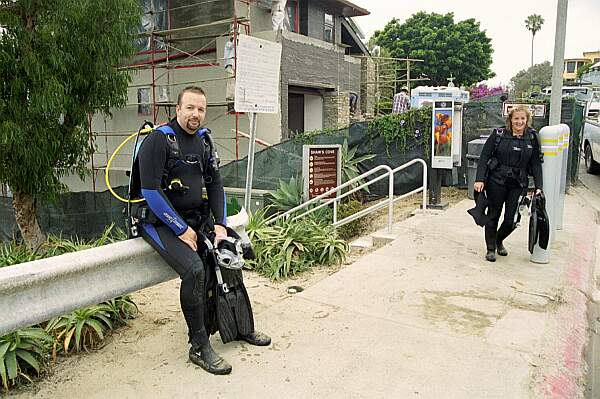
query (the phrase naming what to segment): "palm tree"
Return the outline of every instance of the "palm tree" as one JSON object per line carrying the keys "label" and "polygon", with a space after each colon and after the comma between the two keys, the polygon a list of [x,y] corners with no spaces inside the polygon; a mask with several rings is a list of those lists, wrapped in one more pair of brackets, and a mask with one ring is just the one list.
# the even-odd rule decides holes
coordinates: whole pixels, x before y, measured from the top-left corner
{"label": "palm tree", "polygon": [[533,85],[533,66],[534,64],[533,59],[534,51],[533,53],[534,47],[534,38],[536,33],[540,30],[544,20],[542,16],[537,14],[532,14],[526,18],[525,23],[527,29],[532,32],[531,58],[530,81],[530,85]]}

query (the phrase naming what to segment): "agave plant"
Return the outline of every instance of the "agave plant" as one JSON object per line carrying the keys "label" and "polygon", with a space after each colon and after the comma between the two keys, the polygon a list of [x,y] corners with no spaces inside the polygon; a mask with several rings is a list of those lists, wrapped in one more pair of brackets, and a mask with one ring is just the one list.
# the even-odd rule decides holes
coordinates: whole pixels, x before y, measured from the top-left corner
{"label": "agave plant", "polygon": [[43,254],[38,251],[38,249],[33,251],[29,251],[24,245],[19,245],[14,241],[13,241],[1,246],[0,247],[0,267],[9,266],[17,264],[31,261],[39,259],[43,257]]}
{"label": "agave plant", "polygon": [[[5,390],[23,381],[31,381],[32,370],[39,374],[48,361],[50,349],[55,360],[58,353],[91,348],[104,338],[104,332],[134,317],[138,308],[129,296],[124,296],[87,308],[78,310],[67,315],[54,318],[46,323],[44,328],[26,328],[0,337],[0,380]],[[0,247],[0,267],[7,266],[102,245],[125,239],[126,235],[123,231],[110,224],[101,237],[93,241],[87,241],[76,239],[69,240],[50,235],[47,242],[33,252],[28,251],[25,246],[19,245],[14,241]]]}
{"label": "agave plant", "polygon": [[[344,139],[342,147],[342,163],[341,167],[342,173],[342,182],[344,183],[359,176],[360,172],[357,166],[361,163],[372,159],[377,155],[373,154],[367,154],[360,156],[356,156],[358,146],[355,146],[349,149],[347,139]],[[364,179],[361,179],[350,186],[353,188],[364,183]],[[368,186],[366,186],[362,189],[369,193],[370,193]]]}
{"label": "agave plant", "polygon": [[52,341],[52,337],[47,332],[40,328],[30,327],[0,337],[0,378],[5,391],[10,385],[14,385],[15,381],[21,378],[31,382],[30,374],[33,369],[38,375],[46,361],[47,354]]}
{"label": "agave plant", "polygon": [[135,318],[138,312],[138,308],[129,295],[126,295],[103,302],[102,305],[106,306],[106,310],[107,310],[112,320],[118,324],[123,325],[127,324],[128,320]]}
{"label": "agave plant", "polygon": [[281,219],[272,225],[267,225],[263,222],[250,222],[247,227],[248,234],[252,241],[255,252],[257,256],[255,260],[248,262],[256,271],[274,280],[284,279],[296,274],[318,264],[329,265],[343,261],[348,250],[347,244],[337,237],[334,227],[312,218],[305,218],[299,220]]}
{"label": "agave plant", "polygon": [[272,200],[272,204],[278,211],[287,211],[297,206],[302,203],[303,193],[303,181],[292,176],[288,183],[280,179],[279,182],[279,187],[275,192],[271,194]]}
{"label": "agave plant", "polygon": [[52,350],[53,358],[56,358],[57,353],[63,350],[66,354],[73,350],[80,352],[82,349],[86,351],[92,348],[100,341],[104,339],[104,332],[108,329],[112,329],[112,324],[110,320],[111,307],[102,304],[76,310],[67,315],[56,317],[50,320],[46,326],[46,331],[53,334],[55,338],[55,342]]}

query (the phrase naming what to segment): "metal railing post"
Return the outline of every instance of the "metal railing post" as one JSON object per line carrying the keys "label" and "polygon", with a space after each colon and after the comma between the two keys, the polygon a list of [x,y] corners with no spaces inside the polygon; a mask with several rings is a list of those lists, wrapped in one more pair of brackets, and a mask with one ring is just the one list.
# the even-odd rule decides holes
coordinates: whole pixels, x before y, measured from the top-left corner
{"label": "metal railing post", "polygon": [[391,172],[388,181],[389,186],[388,189],[388,233],[391,234],[392,232],[393,215],[394,207],[394,176],[393,172]]}
{"label": "metal railing post", "polygon": [[333,223],[335,224],[337,221],[337,196],[336,194],[336,199],[333,203]]}

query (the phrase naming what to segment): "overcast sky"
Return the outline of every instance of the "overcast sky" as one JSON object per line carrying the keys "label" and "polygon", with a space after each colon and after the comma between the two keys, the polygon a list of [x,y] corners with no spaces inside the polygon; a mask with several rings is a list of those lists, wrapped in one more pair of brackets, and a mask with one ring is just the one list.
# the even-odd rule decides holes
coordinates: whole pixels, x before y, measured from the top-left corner
{"label": "overcast sky", "polygon": [[[380,0],[350,0],[356,4],[370,11],[371,15],[355,18],[355,22],[361,27],[368,39],[375,30],[381,30],[389,20],[395,17],[403,22],[413,14],[419,11],[442,13],[454,12],[454,23],[471,17],[480,22],[481,27],[492,40],[493,54],[492,69],[497,75],[487,83],[506,85],[517,72],[530,66],[531,62],[531,33],[524,27],[527,16],[535,13],[541,15],[545,21],[540,31],[536,33],[534,49],[534,63],[553,60],[557,0]],[[582,52],[600,50],[600,0],[569,0],[567,22],[567,31],[565,53],[565,58],[582,57]]]}

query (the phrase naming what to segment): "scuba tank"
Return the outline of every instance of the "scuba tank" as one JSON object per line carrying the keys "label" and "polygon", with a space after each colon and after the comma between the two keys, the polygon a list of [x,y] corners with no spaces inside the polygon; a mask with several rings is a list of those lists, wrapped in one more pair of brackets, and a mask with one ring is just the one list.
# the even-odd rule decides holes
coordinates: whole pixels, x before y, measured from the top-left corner
{"label": "scuba tank", "polygon": [[[137,172],[139,180],[139,171],[134,172],[135,161],[142,141],[138,140],[143,131],[147,134],[154,129],[154,125],[148,121],[144,121],[137,133],[132,153],[131,168],[129,174],[126,208],[124,210],[126,217],[126,226],[128,238],[136,238],[140,236],[140,232],[137,225],[140,221],[132,215],[132,185]],[[149,211],[146,206],[144,210]],[[136,187],[139,193],[140,188]]]}

